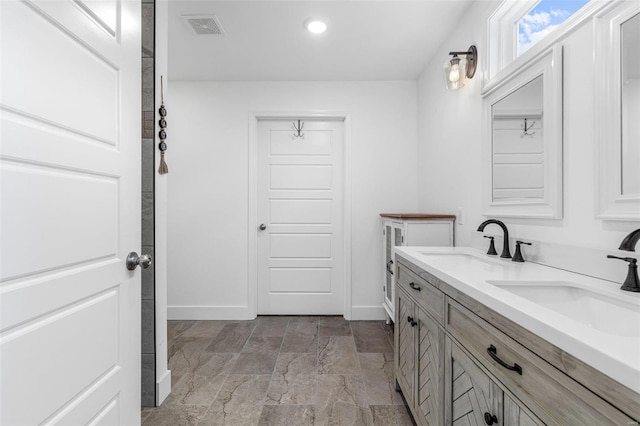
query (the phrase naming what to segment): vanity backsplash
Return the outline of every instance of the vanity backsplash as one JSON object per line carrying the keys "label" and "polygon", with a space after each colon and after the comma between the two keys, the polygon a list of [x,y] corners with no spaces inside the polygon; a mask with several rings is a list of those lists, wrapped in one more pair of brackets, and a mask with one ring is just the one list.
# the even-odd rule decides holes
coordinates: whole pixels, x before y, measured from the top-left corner
{"label": "vanity backsplash", "polygon": [[[625,264],[606,257],[611,254],[623,257],[633,257],[640,258],[640,252],[629,252],[618,250],[617,245],[609,250],[563,245],[514,236],[510,236],[510,245],[512,252],[515,251],[516,240],[531,242],[532,246],[522,246],[522,253],[525,261],[565,270],[581,274],[622,284],[627,274],[627,268]],[[484,233],[473,232],[471,236],[470,245],[486,252],[489,246],[489,242],[483,235],[490,235],[495,237],[495,246],[499,248],[502,244],[502,232],[498,229],[488,229]]]}

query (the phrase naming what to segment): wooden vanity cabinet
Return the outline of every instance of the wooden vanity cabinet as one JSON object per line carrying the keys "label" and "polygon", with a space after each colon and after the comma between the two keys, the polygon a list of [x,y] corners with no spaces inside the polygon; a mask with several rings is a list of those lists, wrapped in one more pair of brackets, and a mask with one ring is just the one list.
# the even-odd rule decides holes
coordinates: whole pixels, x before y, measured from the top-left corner
{"label": "wooden vanity cabinet", "polygon": [[[611,379],[514,323],[399,256],[395,271],[397,288],[396,307],[395,373],[397,382],[417,423],[421,425],[502,425],[506,426],[555,425],[614,425],[636,424],[640,414],[640,396],[619,384],[616,388]],[[616,398],[609,397],[615,392]]]}
{"label": "wooden vanity cabinet", "polygon": [[[511,390],[514,395],[541,418],[545,424],[562,425],[587,425],[626,424],[632,420],[623,413],[594,394],[592,390],[570,378],[544,360],[537,354],[523,346],[506,333],[493,326],[462,305],[448,297],[445,325],[448,335],[473,356],[477,363],[483,366],[506,388]],[[588,385],[598,384],[597,376],[593,375]],[[520,372],[511,370],[515,366],[519,368]],[[571,362],[567,355],[565,362]],[[487,349],[494,348],[493,354]]]}
{"label": "wooden vanity cabinet", "polygon": [[[533,420],[488,377],[445,333],[443,325],[443,312],[445,308],[445,294],[400,264],[396,269],[397,281],[396,308],[396,357],[395,362],[396,378],[415,420],[418,425],[485,425],[485,412],[491,420],[495,414],[495,425],[538,425],[543,423]],[[511,423],[501,423],[507,415]]]}

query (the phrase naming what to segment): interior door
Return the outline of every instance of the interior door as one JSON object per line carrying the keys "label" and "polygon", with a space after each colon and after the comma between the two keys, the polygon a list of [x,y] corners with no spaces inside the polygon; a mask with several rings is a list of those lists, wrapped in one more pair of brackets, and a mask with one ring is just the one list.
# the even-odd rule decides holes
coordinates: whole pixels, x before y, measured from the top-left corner
{"label": "interior door", "polygon": [[1,49],[2,53],[0,115],[2,145],[0,153],[1,193],[0,322],[0,425],[64,424],[131,425],[140,423],[140,270],[128,271],[124,262],[129,252],[140,249],[140,2],[128,0],[3,0],[0,4]]}
{"label": "interior door", "polygon": [[292,127],[292,121],[258,121],[258,220],[261,225],[258,230],[258,314],[344,314],[344,292],[343,179],[343,121],[317,121],[303,120],[304,126],[298,137]]}

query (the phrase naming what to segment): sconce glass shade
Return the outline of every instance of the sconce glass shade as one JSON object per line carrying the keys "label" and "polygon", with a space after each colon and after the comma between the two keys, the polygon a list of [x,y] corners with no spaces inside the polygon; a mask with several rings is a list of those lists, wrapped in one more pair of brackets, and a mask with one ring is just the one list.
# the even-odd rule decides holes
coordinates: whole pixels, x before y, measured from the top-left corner
{"label": "sconce glass shade", "polygon": [[452,90],[456,90],[464,86],[465,81],[466,77],[466,68],[467,62],[465,59],[461,59],[455,55],[452,59],[446,61],[443,67],[445,82],[447,89]]}

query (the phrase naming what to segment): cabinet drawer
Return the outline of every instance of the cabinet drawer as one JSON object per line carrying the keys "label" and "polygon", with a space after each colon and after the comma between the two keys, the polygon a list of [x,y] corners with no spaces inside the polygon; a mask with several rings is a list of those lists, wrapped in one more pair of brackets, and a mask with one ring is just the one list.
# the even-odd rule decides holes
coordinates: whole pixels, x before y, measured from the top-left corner
{"label": "cabinet drawer", "polygon": [[412,272],[401,264],[399,264],[397,270],[397,285],[402,288],[415,299],[419,306],[431,315],[439,324],[443,325],[444,299],[444,294],[439,290]]}
{"label": "cabinet drawer", "polygon": [[547,424],[580,425],[628,424],[633,420],[522,346],[502,332],[457,303],[447,299],[446,330],[471,353],[501,382],[516,396]]}

